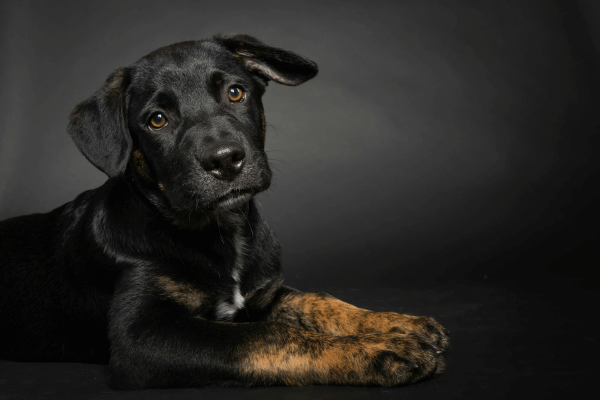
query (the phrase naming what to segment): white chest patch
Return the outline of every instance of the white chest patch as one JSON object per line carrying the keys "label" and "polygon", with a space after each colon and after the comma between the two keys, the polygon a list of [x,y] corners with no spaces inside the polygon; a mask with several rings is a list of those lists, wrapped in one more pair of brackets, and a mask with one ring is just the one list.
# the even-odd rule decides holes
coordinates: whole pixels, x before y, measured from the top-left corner
{"label": "white chest patch", "polygon": [[243,308],[245,300],[240,291],[241,275],[243,271],[244,259],[247,253],[247,244],[245,239],[239,229],[234,238],[234,248],[236,255],[234,266],[231,275],[235,283],[233,287],[233,291],[231,299],[221,301],[216,308],[216,315],[219,320],[231,320],[239,310]]}

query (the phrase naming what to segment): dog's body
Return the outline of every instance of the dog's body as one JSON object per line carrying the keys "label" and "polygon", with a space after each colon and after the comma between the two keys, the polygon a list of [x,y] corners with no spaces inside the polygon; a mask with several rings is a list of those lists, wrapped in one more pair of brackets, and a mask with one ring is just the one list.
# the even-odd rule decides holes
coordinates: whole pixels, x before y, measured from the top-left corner
{"label": "dog's body", "polygon": [[246,35],[180,43],[157,50],[131,66],[117,70],[91,98],[74,108],[68,131],[87,158],[110,177],[104,185],[51,212],[14,218],[0,223],[0,357],[13,360],[109,363],[109,383],[115,388],[179,387],[212,384],[226,385],[313,384],[376,385],[390,386],[411,383],[443,370],[442,352],[447,346],[447,332],[434,319],[389,313],[374,313],[351,306],[325,294],[303,293],[283,286],[278,243],[257,210],[252,196],[270,186],[271,174],[264,150],[265,119],[260,99],[269,80],[297,86],[317,74],[316,64],[293,53],[269,47]]}

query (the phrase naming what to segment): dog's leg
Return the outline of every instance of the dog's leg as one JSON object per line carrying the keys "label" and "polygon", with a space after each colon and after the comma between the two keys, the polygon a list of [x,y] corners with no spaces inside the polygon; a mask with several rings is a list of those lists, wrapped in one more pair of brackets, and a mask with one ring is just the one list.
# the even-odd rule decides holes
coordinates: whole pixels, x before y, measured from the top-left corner
{"label": "dog's leg", "polygon": [[440,350],[416,334],[372,334],[356,336],[334,336],[299,330],[289,326],[267,322],[245,323],[231,323],[175,318],[171,315],[154,312],[152,316],[133,320],[135,327],[118,340],[113,339],[109,372],[109,382],[112,387],[122,389],[201,386],[210,384],[223,385],[313,385],[317,384],[397,386],[412,383],[441,372],[444,366]]}
{"label": "dog's leg", "polygon": [[445,368],[441,348],[431,345],[418,334],[378,334],[378,333],[350,336],[331,336],[298,329],[280,324],[259,323],[248,324],[267,328],[261,333],[239,347],[244,355],[239,363],[243,371],[242,375],[248,378],[251,382],[261,384],[308,385],[317,384],[364,385],[393,386],[408,384],[439,373]]}
{"label": "dog's leg", "polygon": [[357,336],[334,336],[299,329],[286,325],[267,321],[240,323],[210,321],[196,316],[179,303],[201,305],[203,294],[182,289],[176,296],[164,297],[143,275],[132,276],[117,290],[111,306],[110,319],[111,360],[109,366],[109,382],[112,387],[124,389],[163,387],[186,387],[210,384],[227,385],[305,385],[322,384],[394,386],[411,383],[440,372],[444,366],[440,348],[418,334],[374,333]]}
{"label": "dog's leg", "polygon": [[359,308],[344,302],[324,293],[305,293],[282,287],[271,307],[267,320],[282,323],[302,329],[332,335],[353,335],[368,334],[376,332],[383,333],[398,333],[403,334],[416,333],[425,337],[430,342],[444,349],[448,346],[448,331],[432,318],[406,315],[392,312],[375,312]]}

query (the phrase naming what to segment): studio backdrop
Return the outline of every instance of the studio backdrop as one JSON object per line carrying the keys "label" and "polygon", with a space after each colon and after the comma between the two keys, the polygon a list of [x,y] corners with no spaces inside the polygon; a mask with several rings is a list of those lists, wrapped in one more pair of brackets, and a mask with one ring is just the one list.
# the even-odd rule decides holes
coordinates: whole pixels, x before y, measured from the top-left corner
{"label": "studio backdrop", "polygon": [[554,1],[176,1],[117,1],[96,2],[64,1],[49,2],[3,1],[3,21],[0,27],[1,66],[0,117],[0,219],[36,212],[48,212],[108,179],[81,155],[66,133],[67,118],[74,105],[90,96],[111,72],[161,46],[220,33],[246,33],[268,43],[303,55],[319,63],[318,77],[296,88],[270,84],[264,98],[267,123],[267,150],[276,177],[271,190],[258,196],[263,214],[282,243],[286,283],[308,290],[330,285],[385,285],[427,279],[491,279],[555,273],[585,277],[598,232],[598,55],[600,6],[596,2]]}

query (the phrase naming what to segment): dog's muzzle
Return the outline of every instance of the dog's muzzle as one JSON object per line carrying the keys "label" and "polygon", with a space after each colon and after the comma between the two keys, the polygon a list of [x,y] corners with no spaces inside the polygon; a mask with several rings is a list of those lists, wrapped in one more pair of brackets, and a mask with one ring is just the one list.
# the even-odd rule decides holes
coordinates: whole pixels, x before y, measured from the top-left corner
{"label": "dog's muzzle", "polygon": [[245,162],[245,152],[242,146],[238,142],[232,141],[215,143],[204,150],[199,159],[202,168],[215,178],[222,180],[232,181],[235,177],[241,173]]}

